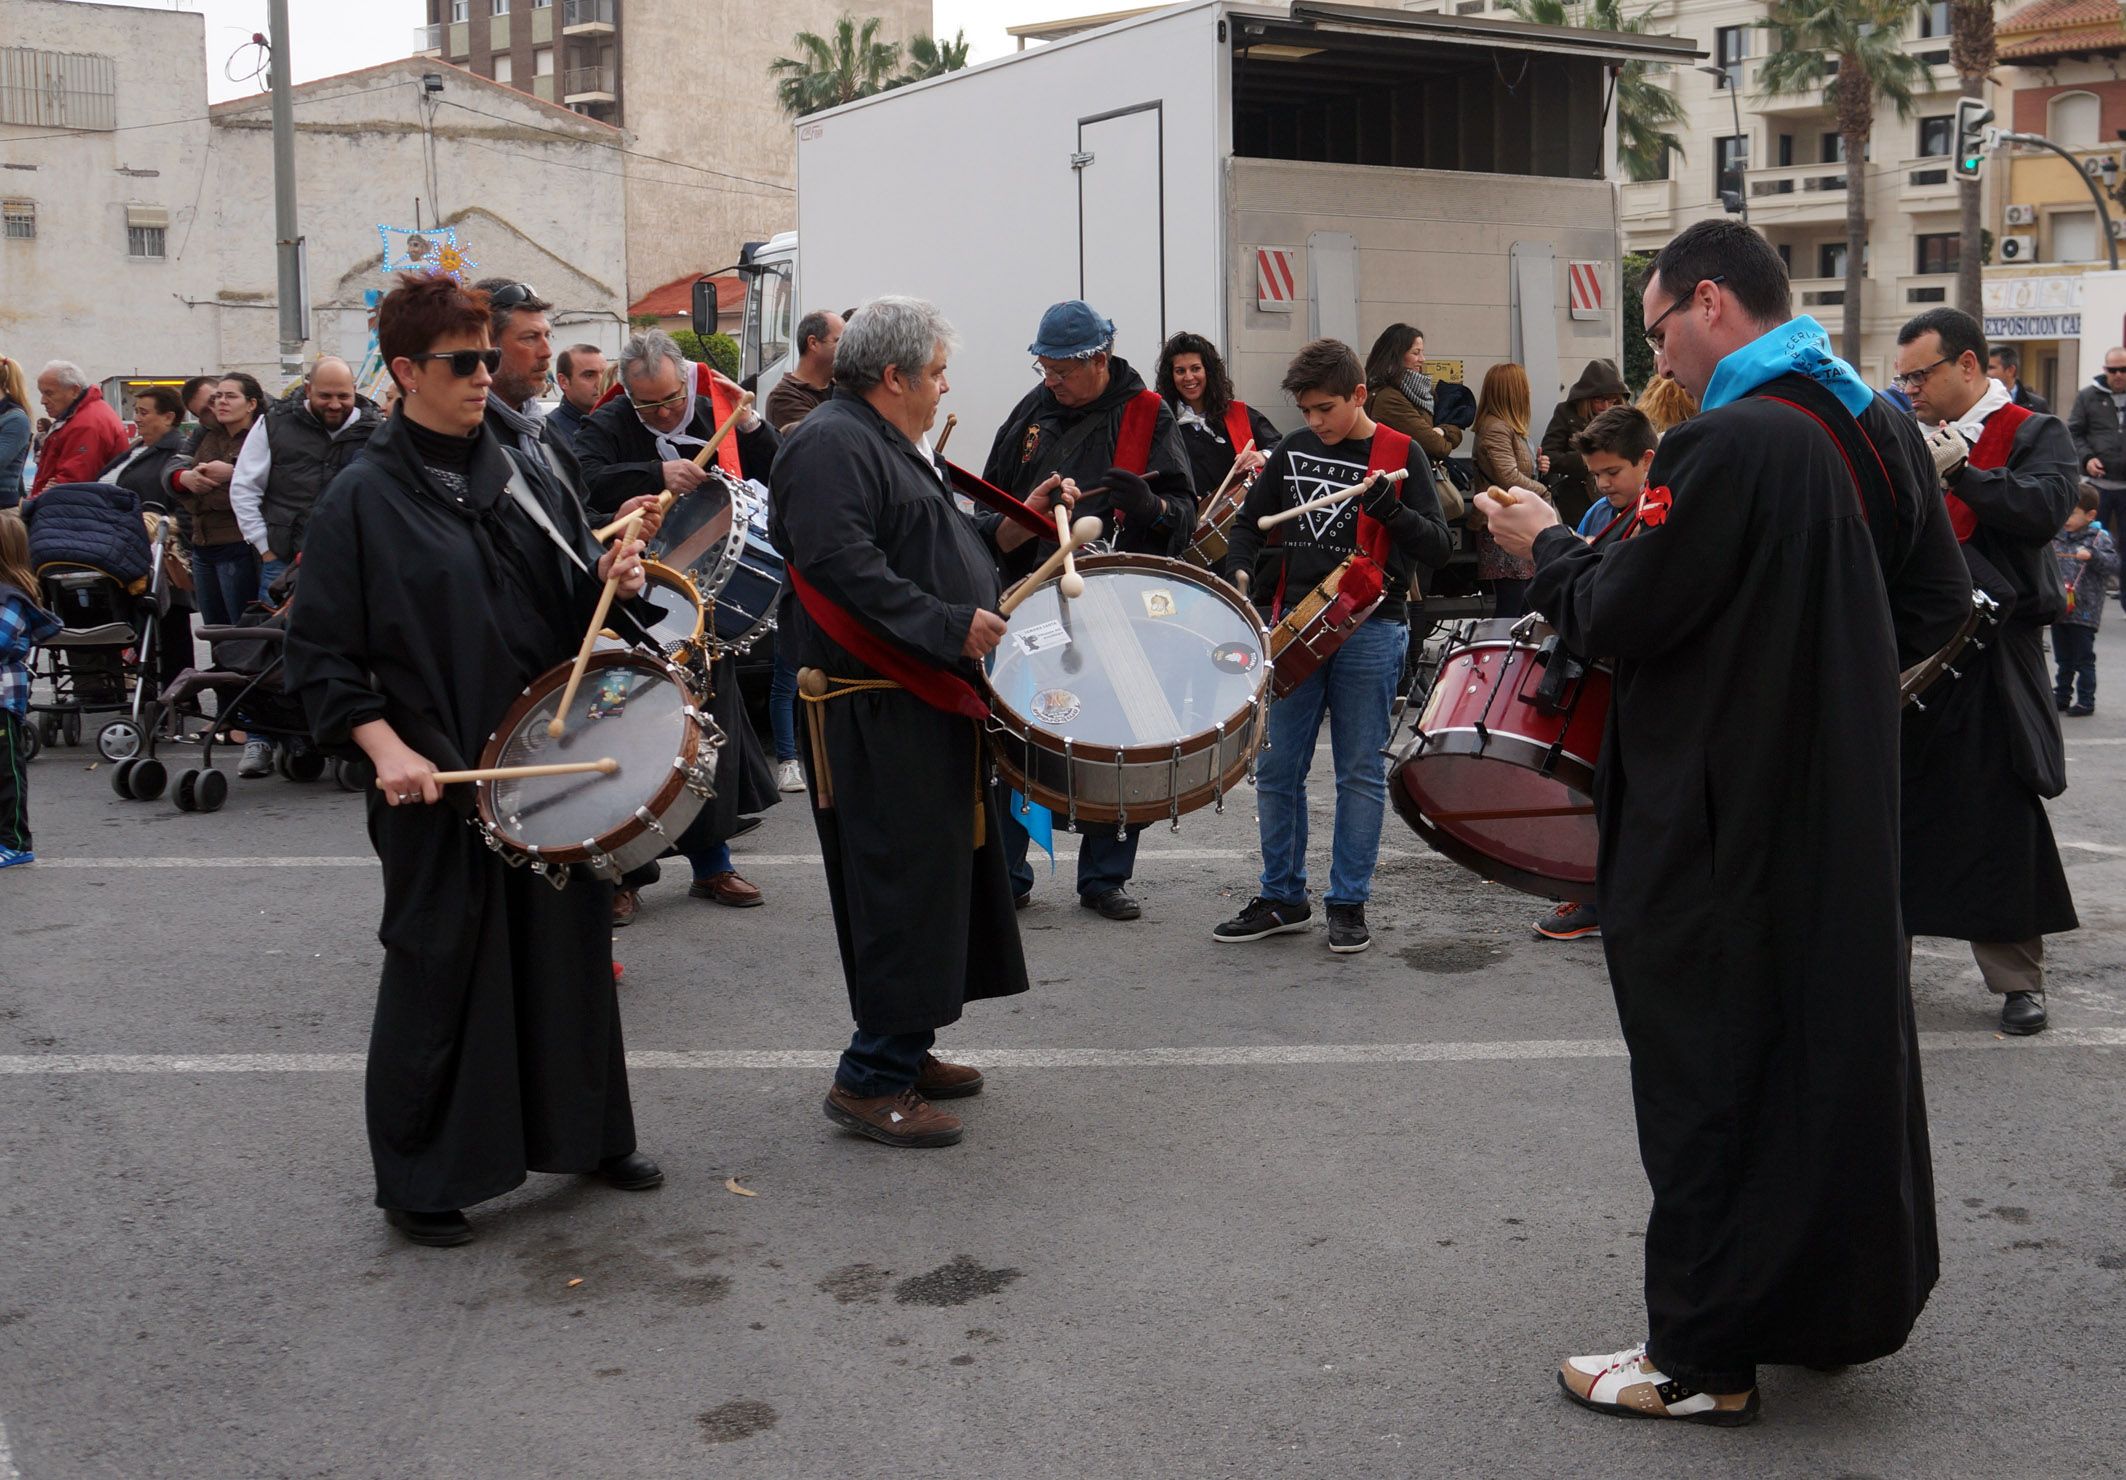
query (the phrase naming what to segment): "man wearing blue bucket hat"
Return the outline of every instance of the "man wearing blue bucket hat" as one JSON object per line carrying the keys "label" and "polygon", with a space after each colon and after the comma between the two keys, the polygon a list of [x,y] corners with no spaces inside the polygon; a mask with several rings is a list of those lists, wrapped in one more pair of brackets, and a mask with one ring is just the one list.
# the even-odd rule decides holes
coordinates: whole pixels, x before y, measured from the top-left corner
{"label": "man wearing blue bucket hat", "polygon": [[[1049,307],[1029,348],[1040,382],[1015,407],[991,446],[984,479],[1023,498],[1063,478],[1080,488],[1075,515],[1099,517],[1108,547],[1120,552],[1179,557],[1196,523],[1196,500],[1186,450],[1171,412],[1128,363],[1113,353],[1115,325],[1082,300],[1068,300]],[[1109,825],[1087,827],[1079,853],[1077,881],[1081,904],[1117,921],[1138,919],[1140,908],[1124,887],[1132,877],[1141,825],[1132,825],[1120,840]],[[1003,828],[1012,883],[1022,905],[1030,896],[1034,876],[1027,862],[1028,832],[1008,807]],[[1007,581],[1023,575],[1055,550],[1055,543],[1034,541],[1016,551],[1005,567]]]}

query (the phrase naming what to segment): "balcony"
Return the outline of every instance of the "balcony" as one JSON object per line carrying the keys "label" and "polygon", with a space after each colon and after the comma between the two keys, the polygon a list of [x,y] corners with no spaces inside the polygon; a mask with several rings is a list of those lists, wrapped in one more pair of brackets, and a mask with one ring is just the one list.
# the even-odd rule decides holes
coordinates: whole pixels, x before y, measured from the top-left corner
{"label": "balcony", "polygon": [[440,24],[417,26],[412,50],[415,56],[430,57],[439,57],[443,55],[448,27]]}
{"label": "balcony", "polygon": [[1902,202],[1909,209],[1950,208],[1959,203],[1958,183],[1953,176],[1950,156],[1917,160],[1903,172]]}
{"label": "balcony", "polygon": [[1897,279],[1895,285],[1895,303],[1906,312],[1916,313],[1935,306],[1954,305],[1957,276],[1953,273],[1904,276]]}
{"label": "balcony", "polygon": [[1846,212],[1846,166],[1836,163],[1811,165],[1752,168],[1746,172],[1753,221],[1760,225],[1828,224],[1842,222]]}
{"label": "balcony", "polygon": [[1620,185],[1620,217],[1626,228],[1667,225],[1675,207],[1676,182],[1672,180],[1628,181]]}
{"label": "balcony", "polygon": [[599,103],[610,104],[616,100],[614,66],[608,65],[569,68],[563,75],[563,102],[570,106]]}
{"label": "balcony", "polygon": [[1790,284],[1796,309],[1801,312],[1812,312],[1818,309],[1834,308],[1843,309],[1845,283],[1842,276],[1830,278],[1792,278]]}
{"label": "balcony", "polygon": [[563,0],[562,29],[565,36],[610,35],[616,28],[614,0]]}

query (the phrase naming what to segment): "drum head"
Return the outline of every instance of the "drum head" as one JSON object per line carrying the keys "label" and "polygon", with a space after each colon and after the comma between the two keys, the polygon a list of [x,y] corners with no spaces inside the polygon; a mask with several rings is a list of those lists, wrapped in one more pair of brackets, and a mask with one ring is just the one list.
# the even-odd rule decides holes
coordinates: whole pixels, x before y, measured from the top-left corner
{"label": "drum head", "polygon": [[652,559],[688,576],[704,598],[713,599],[734,564],[743,541],[744,520],[734,529],[732,495],[728,484],[712,475],[694,491],[674,501],[646,552]]}
{"label": "drum head", "polygon": [[1074,744],[1119,748],[1164,746],[1217,729],[1257,704],[1268,677],[1265,635],[1250,609],[1224,582],[1177,561],[1109,554],[1078,562],[1087,587],[1082,597],[1066,601],[1053,580],[1029,595],[1010,616],[1006,636],[989,663],[990,684],[1002,704],[1030,728],[1068,737]]}
{"label": "drum head", "polygon": [[550,853],[601,839],[620,828],[675,780],[675,764],[686,758],[690,700],[668,665],[637,652],[595,653],[571,705],[564,734],[556,740],[546,732],[569,672],[565,665],[541,676],[514,712],[508,730],[490,742],[483,766],[504,767],[614,759],[620,769],[611,776],[596,773],[506,780],[481,784],[482,808],[494,830],[505,841]]}

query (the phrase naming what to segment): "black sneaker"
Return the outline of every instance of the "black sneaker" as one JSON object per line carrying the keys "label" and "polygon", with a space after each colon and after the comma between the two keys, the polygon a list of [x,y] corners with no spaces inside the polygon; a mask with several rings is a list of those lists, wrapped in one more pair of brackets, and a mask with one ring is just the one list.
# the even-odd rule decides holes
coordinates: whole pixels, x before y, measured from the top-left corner
{"label": "black sneaker", "polygon": [[1274,934],[1305,930],[1311,917],[1311,907],[1304,901],[1276,901],[1256,896],[1239,915],[1214,927],[1213,940],[1223,943],[1242,943],[1258,940]]}
{"label": "black sneaker", "polygon": [[1600,928],[1596,910],[1591,903],[1566,901],[1561,903],[1548,915],[1534,922],[1532,927],[1538,935],[1551,940],[1565,941],[1600,935]]}
{"label": "black sneaker", "polygon": [[1330,950],[1340,954],[1353,954],[1365,951],[1372,945],[1372,939],[1365,920],[1364,906],[1360,904],[1341,904],[1332,902],[1326,905]]}

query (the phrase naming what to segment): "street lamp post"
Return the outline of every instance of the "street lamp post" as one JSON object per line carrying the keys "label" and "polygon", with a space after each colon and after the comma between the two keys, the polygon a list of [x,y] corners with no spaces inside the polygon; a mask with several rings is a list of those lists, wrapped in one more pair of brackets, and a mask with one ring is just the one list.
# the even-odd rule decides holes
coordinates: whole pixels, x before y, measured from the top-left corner
{"label": "street lamp post", "polygon": [[1729,92],[1733,119],[1734,137],[1744,138],[1745,157],[1736,164],[1737,192],[1744,224],[1749,225],[1749,208],[1746,175],[1746,156],[1747,144],[1740,121],[1738,91],[1739,79],[1729,67],[1707,64],[1696,66],[1696,70],[1716,78]]}

